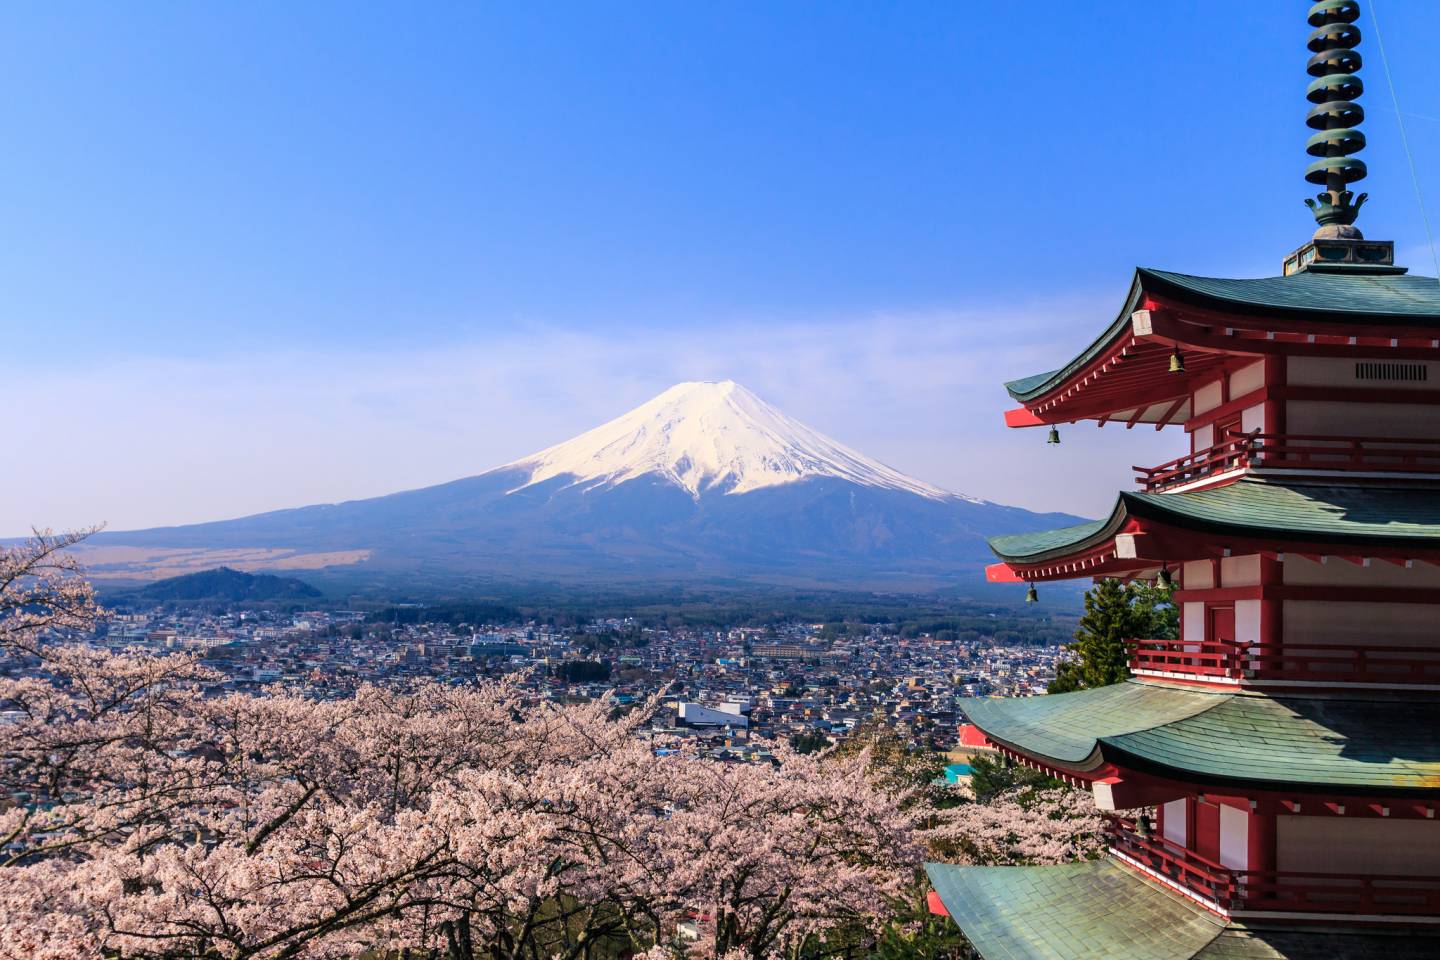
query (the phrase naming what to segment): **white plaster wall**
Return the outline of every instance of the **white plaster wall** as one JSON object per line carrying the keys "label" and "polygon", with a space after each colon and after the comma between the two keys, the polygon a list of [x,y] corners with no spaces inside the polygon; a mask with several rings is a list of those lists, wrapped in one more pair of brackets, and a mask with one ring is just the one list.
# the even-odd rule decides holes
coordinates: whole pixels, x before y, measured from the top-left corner
{"label": "white plaster wall", "polygon": [[[1423,381],[1387,383],[1382,381],[1357,380],[1355,376],[1355,360],[1348,359],[1305,357],[1289,357],[1287,368],[1287,384],[1299,386],[1392,387],[1419,390],[1440,390],[1440,364],[1428,363],[1428,379]],[[1379,356],[1365,359],[1388,362],[1391,358]]]}
{"label": "white plaster wall", "polygon": [[1230,396],[1235,399],[1240,398],[1249,393],[1259,389],[1264,385],[1264,361],[1262,360],[1235,371],[1230,377]]}
{"label": "white plaster wall", "polygon": [[1221,405],[1221,399],[1223,395],[1221,382],[1217,380],[1200,388],[1195,392],[1192,407],[1194,415],[1198,416]]}
{"label": "white plaster wall", "polygon": [[1203,642],[1205,638],[1205,606],[1203,602],[1185,602],[1182,606],[1182,640],[1189,642]]}
{"label": "white plaster wall", "polygon": [[1260,584],[1261,559],[1259,555],[1245,555],[1225,558],[1221,560],[1221,587],[1228,587],[1252,586]]}
{"label": "white plaster wall", "polygon": [[1283,638],[1286,643],[1322,644],[1432,646],[1440,650],[1440,605],[1367,602],[1307,601],[1288,600],[1283,603]]}
{"label": "white plaster wall", "polygon": [[1252,644],[1259,643],[1261,639],[1260,628],[1260,618],[1261,600],[1240,600],[1235,603],[1236,631],[1236,642],[1243,644]]}
{"label": "white plaster wall", "polygon": [[1186,846],[1188,842],[1187,827],[1187,801],[1183,798],[1171,801],[1163,805],[1163,834],[1164,838],[1182,847]]}
{"label": "white plaster wall", "polygon": [[[1440,406],[1374,403],[1352,403],[1332,401],[1287,401],[1286,426],[1288,433],[1302,435],[1414,438],[1432,438],[1440,436]],[[1392,388],[1412,386],[1407,383],[1388,385]]]}
{"label": "white plaster wall", "polygon": [[[1388,587],[1440,588],[1440,568],[1420,563],[1408,568],[1378,560],[1365,567],[1337,558],[1322,563],[1294,554],[1287,554],[1282,565],[1284,584],[1295,585],[1359,586]],[[1440,619],[1440,609],[1436,609],[1437,619]]]}
{"label": "white plaster wall", "polygon": [[1193,561],[1183,564],[1182,583],[1183,588],[1187,590],[1208,589],[1214,587],[1213,566],[1209,561]]}
{"label": "white plaster wall", "polygon": [[1240,431],[1247,433],[1253,432],[1258,430],[1263,431],[1265,424],[1263,403],[1245,409],[1242,414]]}
{"label": "white plaster wall", "polygon": [[1342,819],[1329,816],[1282,815],[1277,818],[1277,869],[1283,871],[1354,873],[1440,876],[1440,820]]}
{"label": "white plaster wall", "polygon": [[1213,424],[1207,424],[1196,428],[1192,435],[1192,452],[1198,452],[1210,448],[1214,442],[1214,429]]}
{"label": "white plaster wall", "polygon": [[1248,831],[1250,815],[1247,811],[1227,805],[1220,805],[1220,865],[1235,869],[1248,869]]}

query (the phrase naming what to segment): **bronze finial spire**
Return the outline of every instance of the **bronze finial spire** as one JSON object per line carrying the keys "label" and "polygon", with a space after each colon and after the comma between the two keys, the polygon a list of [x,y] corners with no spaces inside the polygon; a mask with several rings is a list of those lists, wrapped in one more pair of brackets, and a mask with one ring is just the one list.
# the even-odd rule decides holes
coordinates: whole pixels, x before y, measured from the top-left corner
{"label": "bronze finial spire", "polygon": [[1364,118],[1363,108],[1355,101],[1363,91],[1363,83],[1357,74],[1363,60],[1356,49],[1362,36],[1356,22],[1361,15],[1358,0],[1321,0],[1310,7],[1307,20],[1313,28],[1307,44],[1312,53],[1306,69],[1313,79],[1307,89],[1307,99],[1314,105],[1307,114],[1306,124],[1317,132],[1307,140],[1307,153],[1318,158],[1306,168],[1305,179],[1326,189],[1313,200],[1306,200],[1320,226],[1315,235],[1315,239],[1363,239],[1359,230],[1353,225],[1368,194],[1354,195],[1347,187],[1367,176],[1366,163],[1351,156],[1363,149],[1367,141],[1359,126]]}

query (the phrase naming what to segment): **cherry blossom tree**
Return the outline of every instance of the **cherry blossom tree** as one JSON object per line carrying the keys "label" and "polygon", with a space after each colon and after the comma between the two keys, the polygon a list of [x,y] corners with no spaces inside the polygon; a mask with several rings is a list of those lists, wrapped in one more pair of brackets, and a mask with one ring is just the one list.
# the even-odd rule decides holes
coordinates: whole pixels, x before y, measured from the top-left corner
{"label": "cherry blossom tree", "polygon": [[[14,800],[0,810],[0,958],[7,960],[229,958],[432,958],[436,960],[598,960],[614,956],[814,959],[878,936],[885,916],[915,879],[925,842],[949,845],[977,863],[1001,857],[1040,862],[1084,853],[1073,841],[1040,838],[1048,831],[1088,831],[1090,814],[1070,800],[1038,795],[1015,805],[934,810],[914,784],[881,775],[868,750],[801,755],[777,742],[772,763],[725,763],[664,751],[647,724],[658,700],[616,717],[605,702],[560,705],[540,700],[516,679],[466,687],[421,682],[405,688],[363,686],[348,698],[321,701],[280,687],[255,695],[227,692],[214,674],[190,656],[107,651],[63,641],[98,615],[93,596],[65,551],[81,537],[40,534],[26,544],[0,551],[0,654],[27,662],[18,679],[1,679],[0,795]],[[700,939],[678,939],[681,924],[694,924]]]}
{"label": "cherry blossom tree", "polygon": [[456,960],[629,955],[673,943],[678,924],[695,920],[706,933],[694,950],[737,957],[792,955],[843,926],[874,924],[919,858],[903,794],[871,782],[863,758],[802,757],[776,744],[776,764],[733,764],[658,753],[641,729],[656,703],[616,718],[604,702],[564,706],[532,700],[515,680],[463,688],[423,682],[405,690],[366,686],[344,700],[319,701],[278,688],[259,696],[223,692],[217,677],[190,657],[111,652],[48,640],[95,617],[94,599],[63,550],[76,540],[46,534],[0,556],[0,639],[8,655],[31,660],[30,676],[0,681],[0,698],[9,716],[0,757],[0,789],[17,801],[0,813],[0,957],[33,960],[102,956],[129,958],[435,956]]}

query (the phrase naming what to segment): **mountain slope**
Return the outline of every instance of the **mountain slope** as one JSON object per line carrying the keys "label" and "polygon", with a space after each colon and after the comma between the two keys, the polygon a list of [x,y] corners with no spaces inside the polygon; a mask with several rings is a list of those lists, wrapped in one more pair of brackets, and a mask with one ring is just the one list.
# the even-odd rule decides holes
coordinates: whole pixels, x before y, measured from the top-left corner
{"label": "mountain slope", "polygon": [[1076,523],[1067,515],[1033,513],[947,492],[865,457],[784,415],[747,390],[728,382],[680,384],[631,412],[571,440],[478,476],[372,499],[286,510],[215,523],[102,535],[94,540],[97,551],[127,548],[131,559],[96,573],[123,577],[158,557],[173,565],[224,553],[230,566],[312,568],[310,576],[411,582],[464,580],[574,582],[762,580],[826,585],[929,586],[971,581],[989,557],[985,536]]}

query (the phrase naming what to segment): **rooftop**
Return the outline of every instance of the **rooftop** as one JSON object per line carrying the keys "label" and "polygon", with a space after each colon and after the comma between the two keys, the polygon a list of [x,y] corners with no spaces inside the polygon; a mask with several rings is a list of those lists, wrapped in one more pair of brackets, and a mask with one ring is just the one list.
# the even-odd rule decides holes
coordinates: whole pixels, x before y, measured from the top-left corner
{"label": "rooftop", "polygon": [[1440,784],[1440,747],[1432,733],[1440,723],[1440,704],[1434,701],[1374,700],[1314,697],[1266,697],[1225,692],[1207,692],[1134,681],[1080,692],[1019,699],[962,701],[964,714],[992,740],[1053,766],[1080,773],[1096,772],[1106,765],[1215,784],[1306,791],[1350,789],[1399,795],[1432,794]]}
{"label": "rooftop", "polygon": [[1207,533],[1328,545],[1434,549],[1440,546],[1440,491],[1433,486],[1386,486],[1355,483],[1291,482],[1246,478],[1229,484],[1185,492],[1159,493],[1121,492],[1108,519],[1044,531],[990,538],[990,547],[1005,563],[1034,564],[1084,551],[1114,538],[1132,518],[1147,519],[1168,525]]}
{"label": "rooftop", "polygon": [[1440,955],[1440,939],[1408,932],[1337,927],[1301,929],[1244,926],[1226,921],[1109,860],[1041,867],[984,867],[926,864],[926,872],[947,911],[986,960],[1228,960],[1419,960]]}

